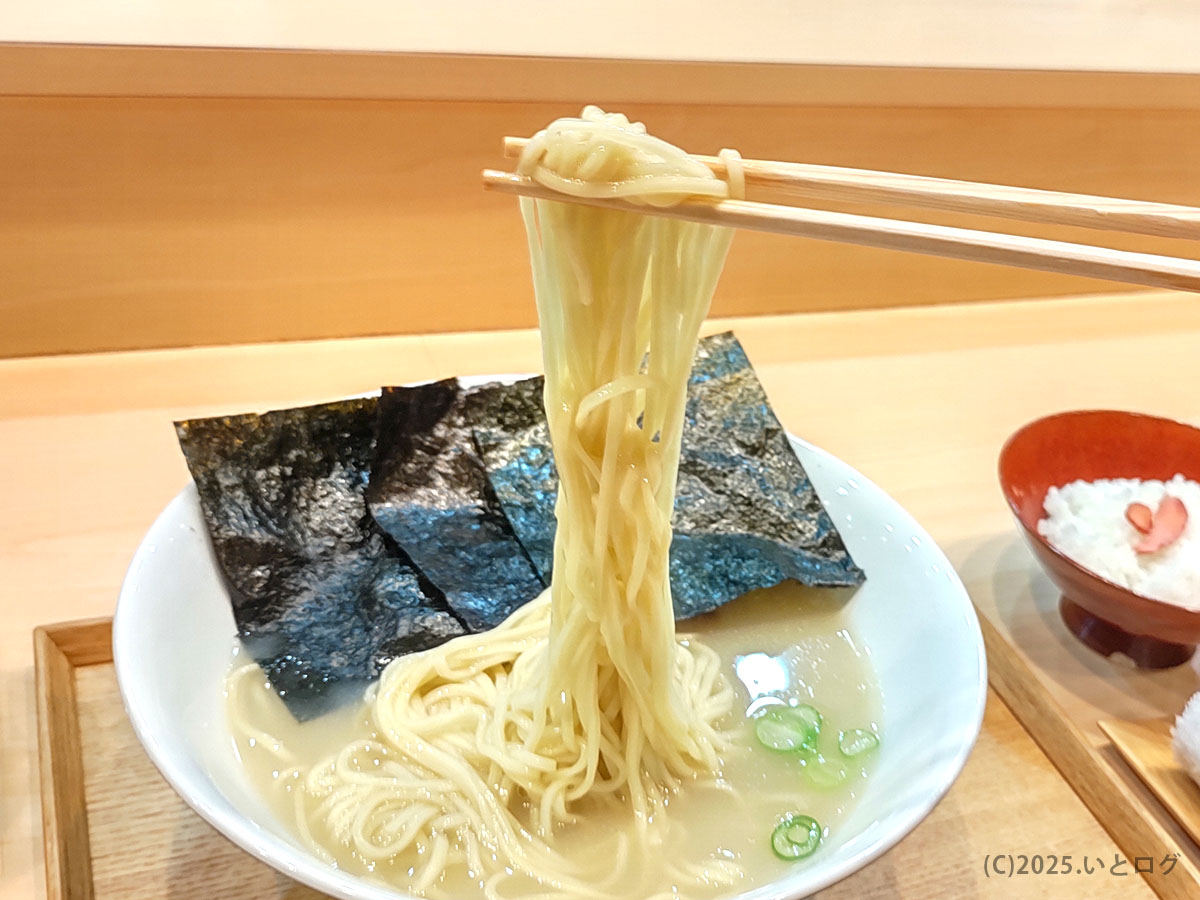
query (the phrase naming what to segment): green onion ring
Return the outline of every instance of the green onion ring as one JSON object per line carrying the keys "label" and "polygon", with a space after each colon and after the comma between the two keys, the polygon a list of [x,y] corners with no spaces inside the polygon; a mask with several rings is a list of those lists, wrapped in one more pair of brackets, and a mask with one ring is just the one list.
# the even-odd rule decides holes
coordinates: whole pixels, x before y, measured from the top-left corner
{"label": "green onion ring", "polygon": [[877,748],[879,744],[879,738],[875,732],[863,729],[850,729],[840,733],[838,741],[839,750],[846,758],[853,758],[869,752]]}
{"label": "green onion ring", "polygon": [[818,822],[810,816],[794,813],[786,816],[775,828],[771,837],[771,845],[776,855],[785,860],[795,860],[804,858],[812,854],[818,846],[822,837],[822,829]]}

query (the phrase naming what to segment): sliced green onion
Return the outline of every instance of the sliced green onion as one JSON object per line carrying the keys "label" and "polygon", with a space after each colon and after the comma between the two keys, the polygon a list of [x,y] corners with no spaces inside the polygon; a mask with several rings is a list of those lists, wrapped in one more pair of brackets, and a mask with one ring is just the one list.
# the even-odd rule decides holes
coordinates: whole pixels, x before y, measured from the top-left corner
{"label": "sliced green onion", "polygon": [[809,733],[802,723],[789,715],[786,707],[773,707],[755,719],[755,734],[760,743],[772,750],[784,752],[793,752],[808,748],[811,744]]}
{"label": "sliced green onion", "polygon": [[846,758],[853,758],[869,752],[877,748],[879,744],[879,738],[875,732],[863,729],[851,729],[840,733],[838,743],[839,749]]}
{"label": "sliced green onion", "polygon": [[761,743],[770,749],[782,752],[814,751],[820,728],[820,713],[811,707],[801,707],[773,706],[755,718],[755,735]]}
{"label": "sliced green onion", "polygon": [[806,704],[789,708],[794,716],[807,724],[809,730],[813,733],[814,737],[820,733],[823,722],[823,716],[816,708],[810,705]]}
{"label": "sliced green onion", "polygon": [[774,830],[771,837],[772,848],[778,857],[787,860],[800,859],[809,856],[815,851],[821,840],[822,830],[817,821],[809,816],[798,814],[789,814]]}
{"label": "sliced green onion", "polygon": [[808,761],[805,767],[805,772],[813,784],[820,788],[832,788],[841,785],[847,778],[847,770],[841,763],[828,759],[818,754],[816,757]]}

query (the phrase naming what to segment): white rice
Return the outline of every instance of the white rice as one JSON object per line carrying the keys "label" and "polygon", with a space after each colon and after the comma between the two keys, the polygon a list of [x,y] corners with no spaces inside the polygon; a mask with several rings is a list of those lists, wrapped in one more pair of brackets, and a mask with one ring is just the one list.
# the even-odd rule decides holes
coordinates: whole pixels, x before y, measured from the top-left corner
{"label": "white rice", "polygon": [[[1140,595],[1194,610],[1200,610],[1200,484],[1177,475],[1170,482],[1130,479],[1103,479],[1092,482],[1078,480],[1059,488],[1051,486],[1043,503],[1047,516],[1038,522],[1038,530],[1057,550],[1104,578]],[[1124,518],[1129,503],[1141,502],[1155,512],[1165,493],[1181,500],[1188,511],[1188,524],[1178,540],[1156,553],[1139,554],[1133,549],[1143,536]]]}
{"label": "white rice", "polygon": [[1193,779],[1200,784],[1200,692],[1191,697],[1176,721],[1172,729],[1173,748],[1176,759]]}

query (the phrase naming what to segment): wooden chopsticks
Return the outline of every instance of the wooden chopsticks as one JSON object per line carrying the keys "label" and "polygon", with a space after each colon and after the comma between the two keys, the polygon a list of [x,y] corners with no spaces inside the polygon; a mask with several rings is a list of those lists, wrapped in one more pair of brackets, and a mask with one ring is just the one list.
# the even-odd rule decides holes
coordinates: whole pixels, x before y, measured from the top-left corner
{"label": "wooden chopsticks", "polygon": [[[742,228],[1082,276],[1162,288],[1200,292],[1200,261],[1022,236],[743,200],[695,200],[664,208],[643,206],[616,199],[584,199],[562,194],[514,173],[484,170],[484,187],[502,192]],[[872,171],[771,161],[743,160],[747,191],[785,199],[853,200],[948,210],[1031,221],[1182,238],[1200,238],[1200,209],[1189,207]],[[725,176],[724,162],[717,157],[695,156],[720,176]],[[505,155],[518,156],[526,139],[505,138]]]}
{"label": "wooden chopsticks", "polygon": [[[765,198],[885,203],[1014,219],[1176,238],[1200,240],[1200,209],[1184,206],[893,173],[870,170],[764,160],[742,159],[747,190],[769,195]],[[504,155],[509,158],[518,157],[529,139],[508,136],[504,140]],[[692,155],[723,179],[726,175],[725,162],[717,156]]]}

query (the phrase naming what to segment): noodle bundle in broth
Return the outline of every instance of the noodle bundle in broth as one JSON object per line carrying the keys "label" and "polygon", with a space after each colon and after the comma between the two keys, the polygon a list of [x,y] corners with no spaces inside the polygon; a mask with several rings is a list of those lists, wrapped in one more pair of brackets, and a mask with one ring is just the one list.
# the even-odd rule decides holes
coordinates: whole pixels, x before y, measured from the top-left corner
{"label": "noodle bundle in broth", "polygon": [[[251,665],[230,676],[234,732],[276,756],[276,782],[287,796],[301,837],[318,853],[419,893],[437,895],[624,897],[649,857],[669,845],[678,829],[670,808],[681,791],[728,790],[722,762],[731,745],[735,692],[717,652],[696,639],[677,638],[668,577],[668,553],[688,375],[696,344],[732,236],[729,229],[555,201],[522,199],[543,345],[546,410],[559,479],[552,587],[495,628],[393,661],[370,692],[359,737],[310,764],[250,720],[245,693],[262,675]],[[677,148],[646,134],[643,126],[589,107],[579,119],[560,119],[529,141],[518,171],[567,195],[622,197],[663,206],[694,196],[729,197],[731,187]],[[654,895],[685,897],[729,888],[743,877],[738,859],[714,846],[667,868],[669,883],[639,887]],[[577,824],[607,815],[626,817],[632,829],[615,833],[597,871],[561,849],[562,838]],[[728,156],[732,179],[737,180],[736,156]]]}

